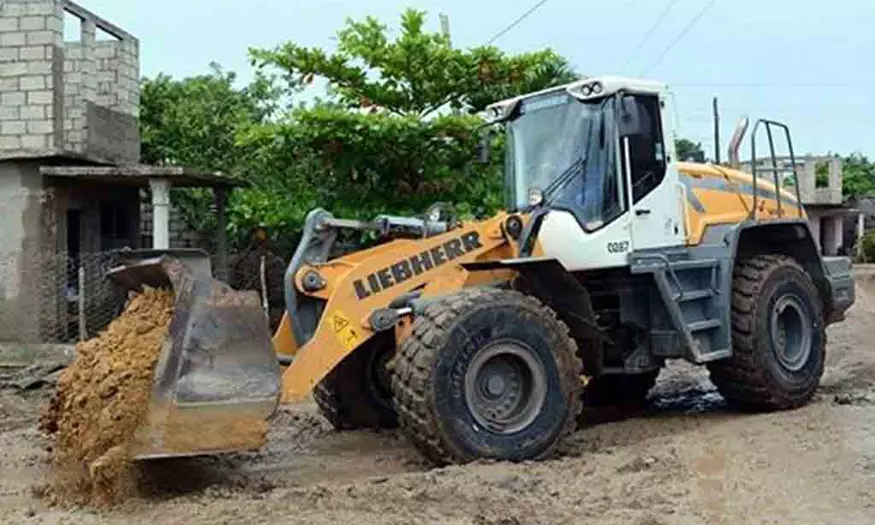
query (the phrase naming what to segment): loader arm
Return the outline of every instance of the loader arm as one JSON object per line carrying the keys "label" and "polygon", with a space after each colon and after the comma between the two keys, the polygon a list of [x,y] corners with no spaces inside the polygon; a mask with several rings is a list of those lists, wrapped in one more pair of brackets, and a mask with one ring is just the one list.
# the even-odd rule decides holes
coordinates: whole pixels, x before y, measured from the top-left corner
{"label": "loader arm", "polygon": [[513,257],[516,248],[505,236],[501,227],[507,215],[500,214],[485,221],[464,223],[448,232],[423,238],[394,240],[373,248],[328,261],[300,264],[290,277],[299,296],[324,301],[315,332],[300,346],[292,329],[294,308],[288,308],[273,338],[274,347],[283,362],[289,364],[282,375],[282,402],[296,402],[307,396],[315,385],[347,356],[365,343],[379,331],[395,329],[399,317],[407,313],[405,308],[397,306],[397,299],[416,291],[424,298],[452,292],[475,283],[506,280],[510,272],[502,271],[469,273],[461,265],[472,262]]}

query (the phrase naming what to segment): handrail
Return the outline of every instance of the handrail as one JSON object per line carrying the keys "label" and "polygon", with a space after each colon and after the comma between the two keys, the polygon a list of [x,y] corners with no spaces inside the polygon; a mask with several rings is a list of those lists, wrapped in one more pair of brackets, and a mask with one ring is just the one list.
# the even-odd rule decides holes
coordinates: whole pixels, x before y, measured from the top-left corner
{"label": "handrail", "polygon": [[772,130],[772,125],[784,130],[788,146],[796,193],[796,201],[798,215],[801,219],[803,212],[800,185],[790,131],[788,126],[782,123],[766,119],[758,119],[754,126],[751,136],[751,169],[753,182],[753,206],[751,212],[751,218],[757,220],[758,190],[757,192],[758,173],[756,151],[756,138],[759,127],[762,123],[766,130],[769,143],[770,153],[777,205],[778,216],[780,217],[782,211],[781,186]]}

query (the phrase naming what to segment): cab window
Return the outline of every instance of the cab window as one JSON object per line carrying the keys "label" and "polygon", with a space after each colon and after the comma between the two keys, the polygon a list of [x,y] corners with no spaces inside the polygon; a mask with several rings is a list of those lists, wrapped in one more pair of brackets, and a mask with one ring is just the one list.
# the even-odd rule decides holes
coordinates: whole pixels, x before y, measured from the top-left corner
{"label": "cab window", "polygon": [[659,185],[665,176],[667,161],[660,116],[660,104],[657,96],[635,96],[636,103],[641,111],[642,128],[640,133],[628,136],[628,165],[626,162],[626,148],[623,148],[624,161],[622,165],[630,167],[629,179],[632,191],[633,203],[637,203]]}

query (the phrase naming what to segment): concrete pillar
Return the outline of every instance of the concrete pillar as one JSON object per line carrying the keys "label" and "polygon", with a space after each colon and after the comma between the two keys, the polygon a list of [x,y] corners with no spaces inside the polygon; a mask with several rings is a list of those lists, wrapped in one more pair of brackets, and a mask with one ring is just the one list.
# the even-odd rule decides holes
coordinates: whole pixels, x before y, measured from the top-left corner
{"label": "concrete pillar", "polygon": [[223,187],[215,187],[213,190],[215,202],[217,218],[217,241],[216,245],[217,253],[217,258],[215,274],[218,279],[223,281],[227,281],[228,275],[227,252],[227,218],[226,209],[228,194],[228,190]]}
{"label": "concrete pillar", "polygon": [[822,230],[821,234],[823,250],[823,254],[829,256],[836,255],[841,242],[841,218],[838,216],[827,216],[822,219]]}
{"label": "concrete pillar", "polygon": [[81,21],[80,30],[80,39],[86,55],[93,54],[93,48],[96,41],[96,32],[97,28],[95,22],[90,19],[85,19]]}
{"label": "concrete pillar", "polygon": [[865,237],[865,213],[858,213],[857,217],[856,228],[856,236],[855,251],[855,255],[859,257],[862,253],[863,238]]}
{"label": "concrete pillar", "polygon": [[170,191],[171,185],[169,180],[165,179],[149,179],[152,198],[153,218],[153,249],[169,249],[170,199]]}
{"label": "concrete pillar", "polygon": [[810,227],[811,232],[815,243],[818,248],[818,250],[822,250],[823,244],[821,241],[821,215],[813,210],[808,209],[808,219]]}

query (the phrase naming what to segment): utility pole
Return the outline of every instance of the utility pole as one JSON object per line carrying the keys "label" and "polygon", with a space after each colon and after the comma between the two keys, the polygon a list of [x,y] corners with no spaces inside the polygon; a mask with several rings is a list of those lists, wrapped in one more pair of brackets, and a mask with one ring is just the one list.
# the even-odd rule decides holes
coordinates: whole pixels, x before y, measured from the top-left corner
{"label": "utility pole", "polygon": [[452,47],[451,35],[450,28],[450,24],[448,15],[441,13],[439,16],[440,24],[442,33],[449,43],[450,47]]}
{"label": "utility pole", "polygon": [[[450,48],[452,48],[451,32],[450,25],[449,16],[443,13],[440,13],[439,16],[441,33],[446,39]],[[461,111],[457,109],[458,110],[451,111],[455,114],[461,114]]]}

